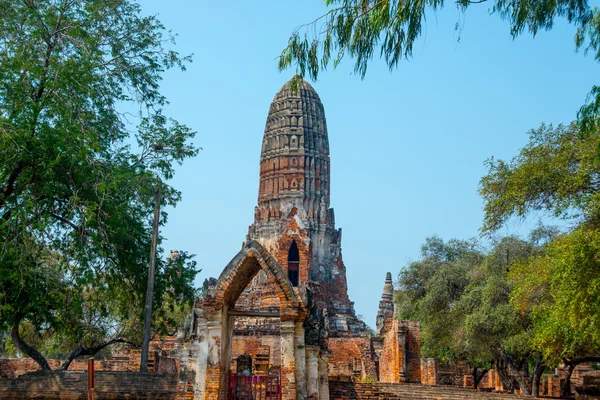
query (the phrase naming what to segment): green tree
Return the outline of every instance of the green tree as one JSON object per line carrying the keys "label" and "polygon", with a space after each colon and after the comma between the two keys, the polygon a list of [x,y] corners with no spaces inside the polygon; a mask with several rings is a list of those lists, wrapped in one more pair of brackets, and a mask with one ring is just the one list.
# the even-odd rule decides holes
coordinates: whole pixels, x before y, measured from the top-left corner
{"label": "green tree", "polygon": [[[150,245],[152,211],[156,189],[160,184],[163,206],[177,204],[181,194],[165,182],[174,175],[174,166],[199,151],[189,142],[195,135],[191,129],[165,116],[162,110],[167,101],[160,91],[161,73],[173,67],[183,68],[190,57],[182,57],[168,48],[173,39],[155,17],[142,17],[139,5],[130,1],[0,0],[0,178],[0,331],[9,332],[19,351],[35,359],[43,369],[50,369],[45,357],[22,337],[22,324],[30,324],[37,333],[46,332],[74,346],[74,356],[92,353],[111,340],[126,340],[121,335],[135,339],[144,296]],[[196,273],[195,264],[185,252],[176,265],[158,259],[155,310],[163,310],[163,300],[179,304],[190,300],[193,292],[191,284]],[[167,214],[162,212],[160,223],[166,223]]]}
{"label": "green tree", "polygon": [[[421,248],[421,259],[411,263],[399,273],[399,289],[394,298],[399,318],[417,320],[421,321],[422,353],[424,357],[434,357],[443,362],[454,362],[458,360],[466,360],[476,367],[489,366],[490,357],[485,356],[481,348],[476,348],[466,341],[465,332],[465,308],[461,301],[469,284],[470,276],[483,261],[485,256],[483,250],[476,241],[465,241],[453,239],[445,242],[438,237],[434,236],[426,239]],[[474,370],[477,383],[483,375]]]}
{"label": "green tree", "polygon": [[[523,314],[509,301],[514,285],[509,279],[508,272],[515,263],[539,253],[549,238],[556,234],[552,228],[540,228],[535,231],[532,240],[527,241],[514,237],[505,237],[493,243],[491,250],[487,253],[475,241],[461,241],[455,239],[445,242],[436,237],[427,238],[423,246],[421,259],[410,264],[399,274],[399,289],[395,299],[399,318],[421,320],[422,350],[424,357],[434,357],[443,362],[467,361],[473,368],[475,387],[494,363],[506,388],[512,391],[518,384],[526,393],[537,392],[544,365],[538,353],[533,352],[531,345],[532,323],[528,315]],[[530,363],[533,368],[532,384],[528,384],[521,375],[521,371],[529,369]]]}
{"label": "green tree", "polygon": [[522,148],[518,155],[507,161],[490,158],[485,163],[488,169],[487,175],[481,179],[479,192],[484,201],[484,223],[482,229],[483,233],[492,233],[505,224],[510,217],[525,218],[533,212],[545,212],[554,217],[578,221],[585,220],[596,224],[600,215],[600,178],[599,171],[595,164],[596,150],[600,141],[597,135],[581,138],[575,124],[554,126],[542,124],[538,129],[530,131],[528,144]]}
{"label": "green tree", "polygon": [[[481,181],[480,191],[485,201],[484,232],[489,234],[497,230],[511,217],[526,218],[533,211],[546,212],[553,216],[574,221],[574,229],[547,243],[542,253],[517,263],[511,270],[511,280],[515,288],[511,294],[514,305],[533,322],[531,343],[534,349],[542,354],[549,366],[564,361],[567,366],[568,378],[576,365],[584,361],[600,361],[600,350],[597,331],[600,315],[598,304],[598,288],[600,284],[598,273],[598,235],[600,203],[598,193],[599,176],[595,161],[599,140],[598,135],[580,136],[576,125],[552,127],[543,125],[538,129],[531,132],[529,143],[509,162],[491,159],[487,161],[488,173]],[[562,395],[569,394],[569,379]]]}
{"label": "green tree", "polygon": [[[528,316],[520,313],[509,300],[514,286],[508,279],[508,272],[515,262],[527,259],[540,250],[530,242],[514,237],[504,237],[494,243],[491,250],[483,262],[472,271],[469,284],[460,300],[459,308],[463,308],[464,322],[464,338],[467,347],[494,362],[504,386],[510,390],[514,389],[516,383],[527,395],[539,389],[539,381],[544,366],[538,355],[533,353],[530,343],[532,324]],[[534,365],[533,378],[528,385],[519,372],[528,369],[530,363]]]}
{"label": "green tree", "polygon": [[[307,75],[316,80],[320,72],[332,64],[334,69],[346,55],[354,59],[354,71],[364,78],[369,63],[377,52],[392,71],[401,60],[412,56],[414,43],[421,36],[423,24],[428,14],[442,9],[447,4],[442,0],[410,1],[386,0],[325,0],[328,11],[313,21],[298,27],[292,32],[287,45],[280,55],[278,66],[281,71],[293,65],[302,78]],[[586,0],[541,0],[521,1],[489,0],[454,0],[450,4],[465,13],[468,8],[489,5],[490,11],[509,22],[510,35],[514,38],[527,31],[535,36],[539,31],[551,29],[556,19],[563,17],[576,26],[575,49],[594,53],[595,59],[600,61],[600,9],[591,8]],[[590,92],[586,103],[579,111],[579,118],[584,132],[592,133],[597,125],[600,108],[600,87],[594,86]]]}
{"label": "green tree", "polygon": [[534,321],[532,343],[535,349],[542,354],[549,363],[555,365],[562,361],[567,366],[567,380],[561,396],[566,397],[570,392],[570,378],[574,368],[582,362],[591,361],[600,362],[600,275],[600,230],[593,228],[582,227],[570,233],[561,236],[549,244],[546,252],[531,259],[524,260],[511,270],[511,279],[516,287],[511,296],[513,302],[524,315],[528,315]]}

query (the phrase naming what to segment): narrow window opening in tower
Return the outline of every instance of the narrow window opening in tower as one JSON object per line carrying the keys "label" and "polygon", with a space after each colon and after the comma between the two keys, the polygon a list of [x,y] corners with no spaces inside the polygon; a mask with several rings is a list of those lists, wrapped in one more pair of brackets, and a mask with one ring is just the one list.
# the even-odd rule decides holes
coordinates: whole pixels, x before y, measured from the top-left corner
{"label": "narrow window opening in tower", "polygon": [[300,260],[299,255],[299,251],[297,246],[296,241],[292,241],[288,254],[288,277],[293,286],[297,287],[299,283],[299,264]]}

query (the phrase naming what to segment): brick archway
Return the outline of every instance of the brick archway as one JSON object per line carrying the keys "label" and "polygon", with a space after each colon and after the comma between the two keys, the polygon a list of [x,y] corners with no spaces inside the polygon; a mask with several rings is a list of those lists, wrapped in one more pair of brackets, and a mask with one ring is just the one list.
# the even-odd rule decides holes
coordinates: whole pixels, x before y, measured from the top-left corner
{"label": "brick archway", "polygon": [[215,310],[225,308],[232,309],[242,292],[256,274],[262,269],[266,274],[269,281],[275,283],[280,289],[278,294],[281,306],[282,320],[295,320],[298,313],[303,306],[300,300],[294,291],[285,271],[273,256],[261,245],[256,241],[252,241],[245,246],[230,262],[220,275],[214,293]]}
{"label": "brick archway", "polygon": [[[277,294],[280,300],[281,342],[281,372],[281,378],[283,399],[297,399],[297,393],[306,392],[305,377],[297,377],[296,366],[305,364],[303,322],[306,317],[306,308],[292,286],[285,271],[270,253],[255,240],[246,245],[231,261],[221,274],[214,289],[205,295],[203,305],[207,328],[206,336],[208,340],[207,355],[205,393],[204,398],[212,400],[225,400],[227,395],[233,326],[233,317],[229,314],[242,292],[260,270],[264,271],[269,282],[275,284],[279,289]],[[301,339],[302,343],[297,342]]]}

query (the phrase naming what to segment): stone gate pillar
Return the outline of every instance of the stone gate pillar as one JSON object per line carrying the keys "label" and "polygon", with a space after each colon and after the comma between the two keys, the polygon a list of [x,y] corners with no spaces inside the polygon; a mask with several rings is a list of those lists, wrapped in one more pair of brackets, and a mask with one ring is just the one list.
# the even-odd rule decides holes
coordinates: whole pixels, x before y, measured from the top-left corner
{"label": "stone gate pillar", "polygon": [[295,357],[294,347],[295,339],[294,337],[295,325],[293,321],[282,321],[280,327],[281,349],[281,372],[282,398],[285,400],[296,400],[296,389],[295,364],[294,356]]}
{"label": "stone gate pillar", "polygon": [[197,339],[197,344],[195,348],[196,354],[196,370],[195,383],[196,387],[195,394],[195,399],[205,399],[206,381],[207,367],[209,347],[209,335],[208,324],[205,318],[203,316],[198,322],[197,333],[196,331]]}
{"label": "stone gate pillar", "polygon": [[328,366],[330,357],[330,353],[326,351],[321,351],[318,360],[318,372],[319,396],[319,400],[329,400],[329,394],[328,371]]}
{"label": "stone gate pillar", "polygon": [[400,363],[399,382],[401,383],[405,383],[409,381],[408,376],[408,353],[407,344],[408,334],[407,330],[403,329],[401,326],[398,331],[398,342],[400,345],[400,357],[401,365]]}
{"label": "stone gate pillar", "polygon": [[306,365],[307,387],[307,399],[312,400],[319,400],[319,386],[318,363],[318,355],[320,350],[318,346],[310,345],[306,347]]}
{"label": "stone gate pillar", "polygon": [[222,314],[219,312],[207,321],[207,329],[208,333],[207,342],[208,342],[207,349],[206,373],[205,386],[205,400],[219,400],[220,396],[221,370],[221,346],[222,324]]}
{"label": "stone gate pillar", "polygon": [[295,354],[295,374],[296,382],[297,400],[306,400],[307,396],[306,375],[306,364],[305,341],[305,331],[303,326],[303,322],[295,322],[295,346],[294,350]]}

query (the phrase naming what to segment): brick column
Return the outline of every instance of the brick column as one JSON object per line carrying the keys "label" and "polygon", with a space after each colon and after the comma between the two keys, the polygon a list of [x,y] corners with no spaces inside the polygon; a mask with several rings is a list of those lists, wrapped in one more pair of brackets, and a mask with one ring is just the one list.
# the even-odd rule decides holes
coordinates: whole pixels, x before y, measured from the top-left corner
{"label": "brick column", "polygon": [[295,331],[294,342],[295,346],[294,350],[295,354],[295,372],[297,396],[297,400],[305,400],[307,396],[306,375],[306,364],[305,341],[305,331],[303,326],[303,322],[295,322]]}
{"label": "brick column", "polygon": [[307,398],[310,400],[319,400],[319,385],[318,362],[318,355],[320,350],[318,346],[310,345],[306,347],[306,364],[307,386]]}
{"label": "brick column", "polygon": [[280,326],[281,348],[281,374],[282,394],[283,400],[296,400],[296,395],[295,359],[294,344],[295,340],[294,337],[295,325],[293,321],[282,321]]}
{"label": "brick column", "polygon": [[328,367],[330,356],[331,356],[329,352],[321,351],[319,357],[318,361],[319,391],[319,400],[329,400],[329,392],[328,371]]}

